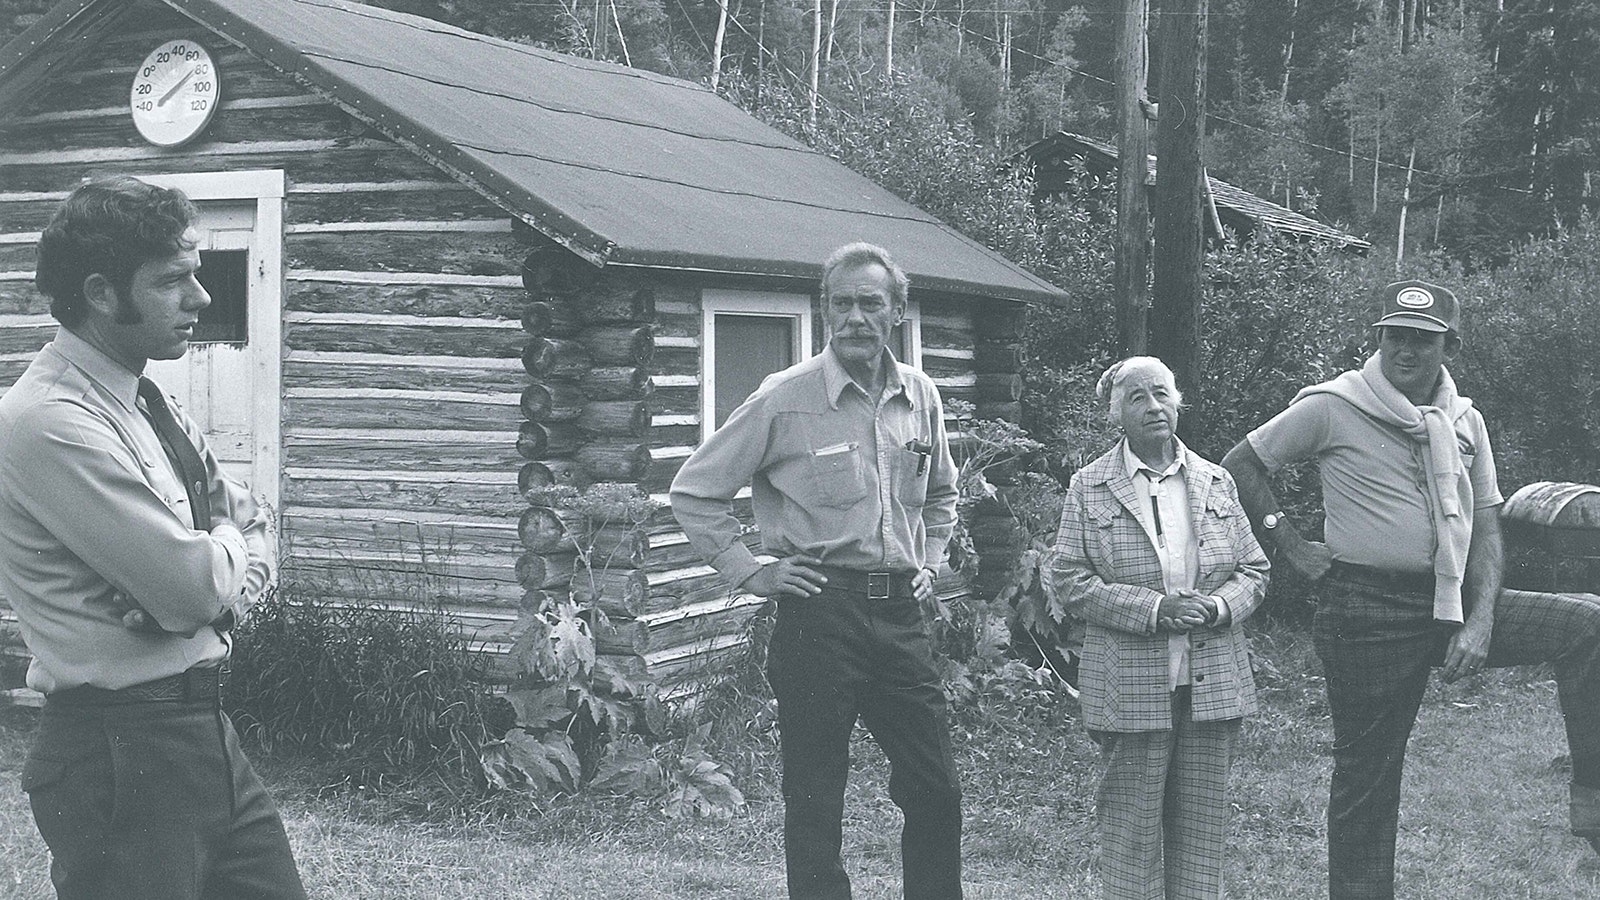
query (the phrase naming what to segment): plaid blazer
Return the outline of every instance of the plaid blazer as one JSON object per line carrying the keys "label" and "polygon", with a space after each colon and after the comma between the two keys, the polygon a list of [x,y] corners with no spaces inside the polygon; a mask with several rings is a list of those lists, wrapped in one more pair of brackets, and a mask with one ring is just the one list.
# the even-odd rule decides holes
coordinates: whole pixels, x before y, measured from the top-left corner
{"label": "plaid blazer", "polygon": [[[1080,470],[1071,481],[1049,570],[1054,587],[1072,613],[1088,623],[1080,667],[1081,702],[1086,726],[1091,730],[1127,732],[1171,729],[1168,632],[1155,630],[1156,611],[1164,595],[1162,570],[1156,549],[1136,517],[1137,496],[1131,478],[1125,473],[1120,444]],[[1269,564],[1242,510],[1232,476],[1224,469],[1183,448],[1194,537],[1199,543],[1199,569],[1195,590],[1225,599],[1232,616],[1226,627],[1195,629],[1189,633],[1194,720],[1205,721],[1238,718],[1256,711],[1257,703],[1247,644],[1241,623],[1258,608],[1266,592]]]}

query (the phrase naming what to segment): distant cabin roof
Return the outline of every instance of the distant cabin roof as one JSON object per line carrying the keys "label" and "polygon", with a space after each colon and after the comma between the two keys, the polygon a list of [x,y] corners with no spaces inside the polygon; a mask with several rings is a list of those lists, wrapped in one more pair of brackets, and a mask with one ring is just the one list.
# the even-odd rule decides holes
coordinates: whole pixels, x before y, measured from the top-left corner
{"label": "distant cabin roof", "polygon": [[[431,20],[342,0],[163,0],[419,154],[536,229],[594,263],[815,278],[826,255],[839,244],[862,239],[885,246],[910,275],[916,288],[1011,299],[1058,300],[1062,291],[870,181],[752,117],[703,86],[650,72],[556,53],[463,30]],[[18,82],[53,62],[39,50],[75,19],[117,11],[116,0],[68,0],[5,48],[0,48],[0,99],[17,96]]]}
{"label": "distant cabin roof", "polygon": [[[1262,224],[1284,233],[1332,243],[1339,247],[1365,251],[1372,247],[1368,241],[1208,175],[1207,179],[1213,200],[1224,223],[1234,227]],[[1050,164],[1069,158],[1083,158],[1096,171],[1115,170],[1118,154],[1117,147],[1079,134],[1063,131],[1029,145],[1021,152],[1034,162],[1040,189],[1045,192],[1059,190],[1055,179],[1045,170]],[[1150,155],[1147,183],[1153,183],[1157,165],[1156,156]]]}

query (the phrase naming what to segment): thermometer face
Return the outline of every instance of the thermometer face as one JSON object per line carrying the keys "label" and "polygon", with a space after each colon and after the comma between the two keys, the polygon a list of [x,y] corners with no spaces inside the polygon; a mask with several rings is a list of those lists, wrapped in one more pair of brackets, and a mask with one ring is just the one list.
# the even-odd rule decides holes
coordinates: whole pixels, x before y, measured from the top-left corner
{"label": "thermometer face", "polygon": [[219,74],[209,53],[192,40],[176,39],[162,44],[150,53],[136,70],[130,94],[130,107],[135,126],[145,140],[159,146],[176,146],[192,139],[204,129],[214,114],[219,101]]}

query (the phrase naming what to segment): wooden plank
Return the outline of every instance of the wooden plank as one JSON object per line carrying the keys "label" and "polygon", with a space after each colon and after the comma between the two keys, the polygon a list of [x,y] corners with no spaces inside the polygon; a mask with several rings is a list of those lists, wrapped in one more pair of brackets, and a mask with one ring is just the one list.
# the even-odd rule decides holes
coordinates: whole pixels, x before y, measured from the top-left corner
{"label": "wooden plank", "polygon": [[323,324],[291,322],[284,328],[285,346],[291,350],[431,355],[452,355],[482,357],[520,357],[528,336],[520,330],[477,327],[440,328],[423,325],[392,325],[388,326]]}
{"label": "wooden plank", "polygon": [[283,436],[283,465],[313,467],[395,469],[405,471],[428,471],[450,469],[515,471],[523,462],[516,450],[517,432],[449,431],[395,433],[391,430],[366,428],[357,430],[330,429],[288,429]]}
{"label": "wooden plank", "polygon": [[328,313],[385,313],[427,317],[443,316],[506,319],[517,319],[527,301],[527,294],[518,287],[483,285],[366,284],[291,280],[285,301],[287,310]]}
{"label": "wooden plank", "polygon": [[[194,144],[160,156],[163,168],[178,168],[192,172],[214,172],[247,169],[284,169],[291,183],[298,180],[328,181],[346,177],[351,173],[382,171],[401,180],[437,177],[437,169],[390,141],[368,138],[333,141],[300,142],[303,146],[259,142],[243,145]],[[86,177],[116,174],[148,174],[159,155],[128,152],[125,158],[87,159],[69,163],[44,160],[30,164],[12,163],[6,167],[5,186],[8,191],[69,191]]]}
{"label": "wooden plank", "polygon": [[32,271],[28,271],[25,278],[0,280],[0,314],[24,314],[39,315],[48,314],[50,299],[34,287]]}
{"label": "wooden plank", "polygon": [[676,683],[691,679],[702,679],[717,676],[749,647],[748,637],[740,634],[717,636],[679,646],[650,651],[644,656],[648,671],[663,685]]}
{"label": "wooden plank", "polygon": [[47,323],[38,323],[30,321],[21,321],[0,323],[0,354],[9,355],[14,354],[35,353],[54,337],[58,326],[52,319]]}
{"label": "wooden plank", "polygon": [[[366,130],[362,123],[331,105],[317,107],[300,107],[220,110],[204,133],[204,141],[228,144],[245,144],[269,134],[276,141],[336,140],[360,137]],[[85,117],[9,129],[3,144],[5,152],[40,154],[64,148],[79,150],[147,147],[128,119],[125,99],[128,90],[125,85],[122,91],[124,99],[122,114],[113,118]]]}
{"label": "wooden plank", "polygon": [[[674,618],[657,624],[650,624],[645,643],[647,647],[656,648],[678,646],[708,641],[723,636],[744,634],[752,620],[767,603],[763,598],[751,598],[758,601],[752,605],[742,597],[700,605],[707,608],[691,617]],[[645,614],[640,621],[649,621],[652,614]]]}
{"label": "wooden plank", "polygon": [[286,507],[297,505],[330,508],[349,507],[449,512],[471,515],[518,515],[528,505],[516,490],[514,472],[507,483],[467,483],[441,480],[456,473],[435,473],[436,479],[425,481],[402,481],[379,474],[373,477],[350,477],[357,474],[344,471],[286,468],[283,483],[283,496]]}
{"label": "wooden plank", "polygon": [[319,222],[487,219],[504,216],[505,212],[456,181],[416,181],[385,185],[380,183],[299,185],[291,189],[286,207],[286,221],[292,224]]}
{"label": "wooden plank", "polygon": [[317,510],[300,507],[285,511],[281,533],[286,547],[330,547],[349,544],[371,548],[390,548],[402,554],[459,553],[514,561],[522,549],[514,518],[499,519],[404,512],[376,509]]}
{"label": "wooden plank", "polygon": [[283,385],[286,390],[305,387],[362,387],[384,389],[471,391],[509,393],[522,390],[529,382],[519,360],[475,357],[419,356],[295,350],[288,354],[283,365]]}
{"label": "wooden plank", "polygon": [[283,419],[290,430],[309,428],[366,428],[455,429],[473,431],[505,432],[516,427],[522,418],[513,394],[510,402],[492,395],[482,400],[409,398],[393,397],[382,399],[354,398],[300,397],[297,392],[306,389],[294,389],[285,397]]}
{"label": "wooden plank", "polygon": [[285,263],[288,267],[318,269],[347,269],[358,265],[371,268],[402,270],[416,269],[465,274],[510,275],[520,272],[520,258],[526,251],[519,238],[511,234],[392,233],[372,234],[353,233],[349,234],[296,234],[285,239]]}

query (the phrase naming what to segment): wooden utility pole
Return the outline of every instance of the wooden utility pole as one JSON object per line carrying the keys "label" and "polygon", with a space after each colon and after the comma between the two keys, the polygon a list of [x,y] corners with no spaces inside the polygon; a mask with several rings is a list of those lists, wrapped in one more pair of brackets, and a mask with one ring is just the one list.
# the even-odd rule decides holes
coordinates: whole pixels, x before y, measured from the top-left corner
{"label": "wooden utility pole", "polygon": [[1146,38],[1148,15],[1147,0],[1124,0],[1123,16],[1118,35],[1118,102],[1119,136],[1117,240],[1115,250],[1115,316],[1120,352],[1125,355],[1142,355],[1147,348],[1147,333],[1150,214],[1146,190],[1149,145],[1148,128],[1143,103],[1146,98],[1147,51]]}
{"label": "wooden utility pole", "polygon": [[1205,112],[1206,38],[1207,0],[1163,0],[1159,42],[1161,59],[1160,114],[1157,129],[1157,160],[1153,303],[1150,318],[1152,353],[1163,359],[1175,373],[1180,390],[1199,400],[1199,319],[1203,290],[1205,176],[1202,155]]}

